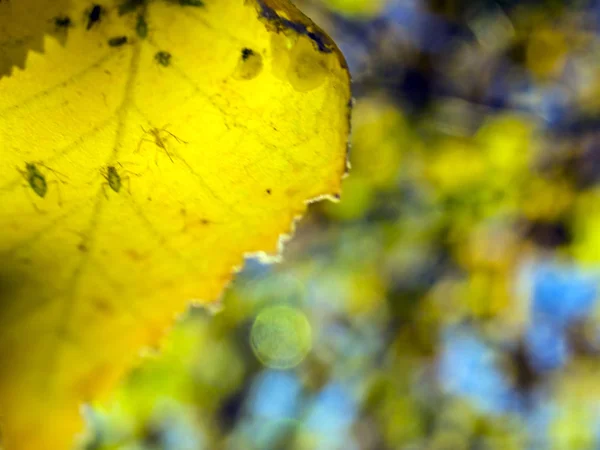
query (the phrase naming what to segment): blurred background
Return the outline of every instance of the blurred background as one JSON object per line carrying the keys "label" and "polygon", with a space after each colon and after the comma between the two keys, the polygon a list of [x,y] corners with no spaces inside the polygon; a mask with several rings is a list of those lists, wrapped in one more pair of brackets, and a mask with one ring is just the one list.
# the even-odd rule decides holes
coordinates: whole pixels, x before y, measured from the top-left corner
{"label": "blurred background", "polygon": [[297,0],[297,5],[332,35],[343,51],[353,74],[355,99],[350,176],[344,182],[342,202],[313,204],[285,251],[283,263],[269,266],[250,259],[226,294],[222,312],[194,309],[173,329],[162,353],[148,356],[109,401],[85,408],[89,428],[85,450],[229,450],[548,449],[600,449],[600,264],[600,1],[432,0]]}

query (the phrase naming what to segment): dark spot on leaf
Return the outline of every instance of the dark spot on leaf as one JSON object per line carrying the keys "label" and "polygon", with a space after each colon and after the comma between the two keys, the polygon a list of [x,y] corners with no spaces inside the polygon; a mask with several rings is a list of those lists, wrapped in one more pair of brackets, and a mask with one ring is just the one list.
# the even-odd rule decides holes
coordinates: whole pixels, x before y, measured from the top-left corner
{"label": "dark spot on leaf", "polygon": [[233,76],[238,79],[249,80],[253,79],[261,73],[263,66],[262,56],[249,48],[243,48],[241,52],[241,56]]}
{"label": "dark spot on leaf", "polygon": [[104,10],[101,5],[96,4],[94,5],[93,5],[88,15],[88,22],[86,28],[88,30],[96,23],[100,21],[102,16],[104,12]]}
{"label": "dark spot on leaf", "polygon": [[141,261],[143,260],[148,256],[141,253],[135,249],[128,249],[124,252],[131,260],[136,261]]}
{"label": "dark spot on leaf", "polygon": [[72,26],[72,22],[70,18],[67,16],[59,16],[54,18],[54,23],[57,28],[62,28],[64,29],[69,27]]}
{"label": "dark spot on leaf", "polygon": [[128,40],[126,36],[119,36],[111,38],[108,41],[108,45],[112,47],[118,47],[123,45],[128,42],[126,41]]}
{"label": "dark spot on leaf", "polygon": [[123,15],[134,11],[138,9],[138,7],[145,5],[147,2],[147,0],[125,0],[119,5],[118,10],[119,15]]}
{"label": "dark spot on leaf", "polygon": [[183,6],[203,7],[204,6],[204,2],[201,0],[179,0],[179,4]]}
{"label": "dark spot on leaf", "polygon": [[165,67],[169,66],[171,61],[171,54],[168,52],[164,51],[160,51],[155,54],[155,60],[161,65]]}
{"label": "dark spot on leaf", "polygon": [[243,48],[242,51],[242,58],[244,61],[254,54],[253,50],[252,50],[248,48]]}
{"label": "dark spot on leaf", "polygon": [[96,309],[101,313],[108,315],[110,315],[114,314],[114,309],[107,300],[101,298],[97,298],[93,300],[93,304]]}
{"label": "dark spot on leaf", "polygon": [[80,243],[77,247],[79,251],[84,252],[84,253],[88,251],[88,249],[86,245],[82,243]]}
{"label": "dark spot on leaf", "polygon": [[147,37],[148,31],[148,26],[144,16],[140,14],[137,19],[136,28],[136,32],[139,37],[143,39]]}
{"label": "dark spot on leaf", "polygon": [[270,195],[271,195],[272,192],[271,189],[266,189],[266,193]]}

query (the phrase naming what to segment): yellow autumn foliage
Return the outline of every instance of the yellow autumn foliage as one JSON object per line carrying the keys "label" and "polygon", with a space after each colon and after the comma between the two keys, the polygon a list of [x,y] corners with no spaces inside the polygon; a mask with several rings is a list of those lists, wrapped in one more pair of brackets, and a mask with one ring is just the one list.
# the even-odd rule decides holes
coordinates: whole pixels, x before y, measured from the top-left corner
{"label": "yellow autumn foliage", "polygon": [[[350,96],[348,72],[342,55],[329,37],[286,0],[121,0],[95,5],[83,0],[71,0],[52,18],[54,26],[61,27],[62,39],[45,35],[42,53],[28,52],[25,69],[14,68],[11,76],[0,79],[0,372],[0,418],[4,450],[70,449],[82,424],[79,406],[105,395],[136,361],[142,347],[158,345],[165,331],[190,302],[215,302],[246,254],[278,252],[280,235],[291,232],[294,219],[303,213],[309,200],[339,194],[341,177],[345,173]],[[20,18],[0,8],[0,23],[4,25]]]}
{"label": "yellow autumn foliage", "polygon": [[345,15],[352,17],[361,17],[361,18],[377,16],[383,12],[387,4],[387,0],[323,0],[324,3],[333,10]]}

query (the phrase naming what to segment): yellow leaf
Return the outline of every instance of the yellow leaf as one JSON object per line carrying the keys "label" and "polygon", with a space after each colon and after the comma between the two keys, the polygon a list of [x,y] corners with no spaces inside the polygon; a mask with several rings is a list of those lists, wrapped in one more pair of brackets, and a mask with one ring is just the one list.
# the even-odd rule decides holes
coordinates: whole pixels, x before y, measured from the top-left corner
{"label": "yellow leaf", "polygon": [[120,0],[95,5],[83,0],[73,0],[67,15],[71,22],[65,42],[46,36],[44,54],[30,53],[26,68],[0,80],[0,401],[0,416],[5,450],[68,449],[81,425],[78,406],[106,394],[136,360],[142,347],[157,345],[166,329],[190,301],[209,302],[216,300],[248,252],[277,253],[280,235],[291,230],[293,220],[305,211],[308,200],[339,193],[341,176],[345,173],[350,96],[348,71],[338,48],[321,30],[285,0]]}

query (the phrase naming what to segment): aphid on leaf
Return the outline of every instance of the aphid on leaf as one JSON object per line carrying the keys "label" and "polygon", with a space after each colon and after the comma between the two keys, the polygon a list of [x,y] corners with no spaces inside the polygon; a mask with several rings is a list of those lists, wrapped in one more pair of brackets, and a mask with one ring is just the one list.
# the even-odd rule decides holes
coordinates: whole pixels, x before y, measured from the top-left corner
{"label": "aphid on leaf", "polygon": [[[187,142],[181,139],[171,132],[166,129],[170,125],[166,125],[159,129],[154,127],[147,130],[142,127],[144,134],[141,139],[136,150],[138,153],[144,141],[145,142],[151,142],[164,151],[171,161],[173,163],[173,159],[171,154],[167,148],[166,142],[169,137],[173,137],[178,143],[183,144],[187,144]],[[147,135],[151,137],[143,137]]]}
{"label": "aphid on leaf", "polygon": [[107,166],[105,173],[103,174],[106,180],[108,185],[114,192],[118,193],[121,188],[121,182],[122,184],[121,178],[114,166]]}
{"label": "aphid on leaf", "polygon": [[[121,176],[117,170],[115,166],[110,165],[100,170],[102,175],[106,181],[102,186],[104,191],[104,195],[108,198],[106,191],[106,186],[107,186],[116,193],[120,192],[123,182],[126,181],[127,183],[128,190],[130,193],[130,178],[127,176]],[[121,166],[121,163],[117,163]]]}
{"label": "aphid on leaf", "polygon": [[[47,181],[46,177],[37,166],[43,167],[57,175],[57,172],[41,163],[34,163],[30,162],[25,164],[25,170],[17,169],[27,182],[30,188],[41,198],[45,198],[48,191],[48,184],[57,184],[56,180]],[[57,191],[59,198],[59,205],[63,203],[60,195],[60,191],[57,185]],[[61,180],[61,182],[65,182]]]}
{"label": "aphid on leaf", "polygon": [[54,23],[57,29],[64,29],[68,28],[72,26],[72,22],[70,18],[67,16],[58,16],[54,18]]}
{"label": "aphid on leaf", "polygon": [[155,60],[161,65],[165,67],[169,66],[170,64],[172,54],[166,51],[160,51],[155,54]]}
{"label": "aphid on leaf", "polygon": [[45,178],[34,163],[26,163],[25,171],[19,170],[35,193],[40,197],[44,198],[47,192],[47,183]]}
{"label": "aphid on leaf", "polygon": [[137,19],[136,28],[136,32],[139,37],[143,39],[147,38],[148,30],[148,25],[143,14],[139,14]]}
{"label": "aphid on leaf", "polygon": [[93,5],[88,15],[88,21],[86,29],[90,30],[93,25],[101,20],[102,15],[104,11],[101,5],[96,4],[94,5]]}
{"label": "aphid on leaf", "polygon": [[108,45],[112,47],[119,47],[127,43],[128,39],[126,36],[118,36],[116,37],[110,38],[108,41]]}

